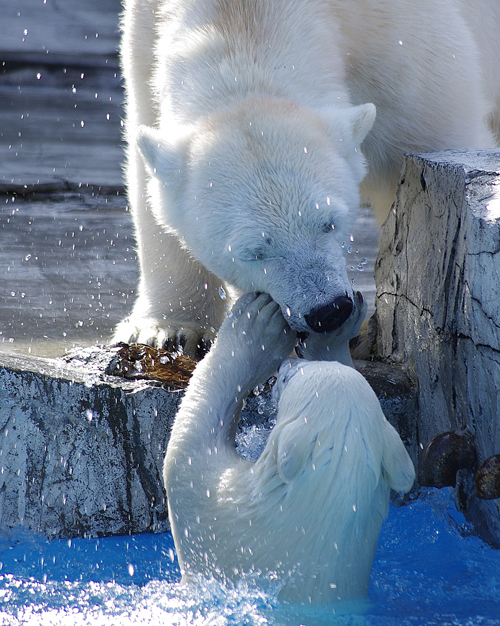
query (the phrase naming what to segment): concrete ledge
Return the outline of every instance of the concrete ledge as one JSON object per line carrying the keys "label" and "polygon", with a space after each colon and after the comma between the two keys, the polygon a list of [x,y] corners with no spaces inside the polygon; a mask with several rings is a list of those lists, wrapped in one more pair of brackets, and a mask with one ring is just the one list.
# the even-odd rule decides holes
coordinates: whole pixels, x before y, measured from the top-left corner
{"label": "concrete ledge", "polygon": [[[407,156],[395,204],[381,234],[380,251],[375,270],[377,289],[377,350],[383,358],[404,368],[418,385],[419,416],[418,431],[421,445],[441,432],[466,429],[473,434],[478,464],[500,451],[500,151],[448,151],[442,153]],[[459,501],[484,538],[500,545],[500,501],[477,500],[469,481],[465,480]]]}
{"label": "concrete ledge", "polygon": [[[140,380],[132,382],[105,373],[116,356],[116,349],[87,348],[62,359],[53,359],[0,356],[0,531],[22,526],[50,537],[98,536],[146,532],[161,532],[168,529],[167,509],[162,477],[162,465],[172,423],[183,391],[168,391],[160,383]],[[387,417],[399,428],[415,461],[417,450],[415,393],[401,369],[381,364],[359,363],[358,367],[376,389]],[[248,399],[242,417],[238,448],[246,457],[258,455],[264,444],[274,416],[269,390]]]}

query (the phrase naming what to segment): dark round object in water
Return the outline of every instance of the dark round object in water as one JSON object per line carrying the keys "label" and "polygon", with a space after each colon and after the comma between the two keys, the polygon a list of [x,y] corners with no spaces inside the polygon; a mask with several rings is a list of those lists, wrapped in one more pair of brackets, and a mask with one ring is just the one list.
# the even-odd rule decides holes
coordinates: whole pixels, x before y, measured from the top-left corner
{"label": "dark round object in water", "polygon": [[500,498],[500,454],[497,454],[490,457],[483,462],[476,472],[475,477],[475,482],[476,496],[482,499],[493,499]]}
{"label": "dark round object in water", "polygon": [[474,469],[475,463],[474,438],[468,430],[462,431],[451,431],[439,434],[428,442],[422,452],[419,461],[418,481],[420,485],[441,488],[456,485],[456,474],[459,469]]}

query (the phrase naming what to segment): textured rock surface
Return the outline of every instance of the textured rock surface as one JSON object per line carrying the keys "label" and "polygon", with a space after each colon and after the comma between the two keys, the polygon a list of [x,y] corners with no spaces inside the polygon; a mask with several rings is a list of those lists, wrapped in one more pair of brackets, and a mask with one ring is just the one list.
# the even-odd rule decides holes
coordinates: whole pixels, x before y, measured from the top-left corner
{"label": "textured rock surface", "polygon": [[[64,359],[52,359],[0,356],[0,532],[20,525],[50,537],[94,536],[146,532],[160,532],[168,529],[167,509],[161,474],[163,461],[170,430],[182,393],[168,391],[158,383],[147,381],[129,381],[103,373],[116,356],[116,350],[89,348]],[[415,461],[416,453],[416,404],[414,391],[403,373],[397,367],[362,363],[357,366],[375,388],[388,418],[399,429]],[[256,458],[262,449],[272,424],[273,407],[268,389],[247,400],[237,441],[239,450],[245,457]]]}
{"label": "textured rock surface", "polygon": [[[473,432],[479,462],[500,451],[500,151],[452,151],[441,153],[407,157],[395,206],[381,234],[380,254],[376,264],[377,302],[377,349],[381,356],[403,366],[418,384],[420,416],[418,427],[420,442],[424,443],[440,432],[467,427]],[[485,537],[492,534],[500,543],[500,505],[498,501],[477,501],[465,485],[461,499]]]}
{"label": "textured rock surface", "polygon": [[[93,536],[167,530],[168,526],[165,501],[161,478],[161,469],[171,421],[180,397],[178,393],[169,393],[154,383],[128,382],[104,375],[88,353],[70,363],[59,360],[2,357],[0,372],[0,529],[22,525],[51,537],[86,535]],[[105,352],[105,358],[110,358],[113,353]]]}

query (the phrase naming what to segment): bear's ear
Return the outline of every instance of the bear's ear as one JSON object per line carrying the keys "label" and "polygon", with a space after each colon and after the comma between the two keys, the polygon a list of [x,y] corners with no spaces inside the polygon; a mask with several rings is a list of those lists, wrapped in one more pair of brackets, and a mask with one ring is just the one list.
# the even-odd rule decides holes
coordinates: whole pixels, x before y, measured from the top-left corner
{"label": "bear's ear", "polygon": [[175,188],[180,181],[184,169],[185,157],[185,148],[183,143],[176,145],[166,140],[160,130],[144,126],[140,126],[137,133],[136,141],[142,155],[146,164],[156,177],[167,186]]}
{"label": "bear's ear", "polygon": [[376,108],[374,104],[369,103],[368,103],[354,107],[349,110],[349,117],[348,121],[351,134],[354,143],[360,145],[365,138],[370,130],[371,130],[376,118]]}
{"label": "bear's ear", "polygon": [[363,141],[371,129],[375,121],[376,115],[376,108],[374,104],[370,103],[357,106],[346,107],[333,106],[320,110],[320,113],[326,121],[331,131],[332,136],[344,141],[348,139],[349,145],[359,146]]}
{"label": "bear's ear", "polygon": [[400,492],[407,492],[411,490],[415,479],[415,470],[413,464],[399,435],[392,425],[385,420],[384,428],[382,434],[384,441],[382,464],[383,473],[391,489]]}
{"label": "bear's ear", "polygon": [[316,441],[312,440],[307,428],[307,421],[302,417],[293,420],[283,426],[280,430],[277,441],[277,460],[278,472],[280,476],[285,483],[289,483],[297,476],[301,473],[311,455]]}

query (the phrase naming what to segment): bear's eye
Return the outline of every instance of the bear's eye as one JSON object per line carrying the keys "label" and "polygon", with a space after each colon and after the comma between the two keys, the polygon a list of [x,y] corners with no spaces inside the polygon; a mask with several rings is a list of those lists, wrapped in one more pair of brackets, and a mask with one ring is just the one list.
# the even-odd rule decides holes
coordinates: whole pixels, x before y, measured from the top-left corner
{"label": "bear's eye", "polygon": [[322,230],[324,233],[328,233],[334,230],[335,228],[335,226],[333,222],[325,222],[323,225]]}
{"label": "bear's eye", "polygon": [[257,261],[261,261],[266,260],[267,256],[265,248],[258,247],[254,249],[255,248],[246,249],[242,250],[240,254],[236,255],[243,261],[248,262]]}
{"label": "bear's eye", "polygon": [[261,261],[265,259],[266,257],[264,249],[260,248],[249,252],[252,258],[252,260]]}

